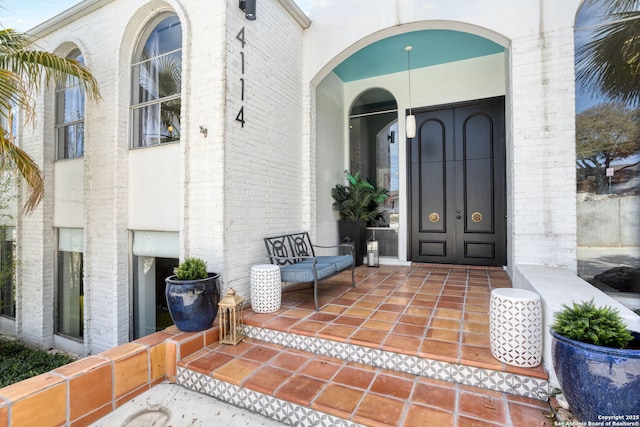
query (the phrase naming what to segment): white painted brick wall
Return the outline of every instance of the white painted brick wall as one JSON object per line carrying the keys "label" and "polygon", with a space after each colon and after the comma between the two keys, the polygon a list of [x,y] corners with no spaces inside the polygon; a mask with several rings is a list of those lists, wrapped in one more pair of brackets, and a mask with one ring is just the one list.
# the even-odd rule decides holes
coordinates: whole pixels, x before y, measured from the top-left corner
{"label": "white painted brick wall", "polygon": [[[259,1],[256,21],[247,21],[234,0],[230,0],[228,5],[227,52],[228,57],[226,111],[224,214],[224,289],[232,287],[245,298],[249,298],[249,279],[251,265],[267,262],[263,238],[272,235],[303,230],[308,222],[305,218],[305,181],[310,173],[308,161],[303,158],[302,53],[302,29],[277,1]],[[242,127],[235,119],[240,106],[244,106],[246,124]],[[244,26],[246,43],[244,47],[235,37]],[[245,79],[244,101],[241,100],[240,77]],[[245,73],[241,71],[241,53],[244,53]]]}
{"label": "white painted brick wall", "polygon": [[574,95],[574,53],[572,28],[545,33],[540,37],[530,37],[513,40],[511,55],[511,100],[512,120],[510,132],[513,138],[512,162],[510,166],[510,213],[512,257],[510,265],[525,263],[560,266],[576,272],[575,171]]}

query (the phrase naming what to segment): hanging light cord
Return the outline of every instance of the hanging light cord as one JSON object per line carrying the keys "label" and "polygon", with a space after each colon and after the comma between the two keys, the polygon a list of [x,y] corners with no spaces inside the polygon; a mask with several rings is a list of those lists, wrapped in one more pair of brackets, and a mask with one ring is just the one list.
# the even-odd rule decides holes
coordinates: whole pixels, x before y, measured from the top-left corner
{"label": "hanging light cord", "polygon": [[411,72],[410,57],[410,53],[412,49],[412,46],[408,46],[404,48],[407,52],[408,70],[408,75],[409,95],[409,115],[412,115],[412,111],[411,90]]}

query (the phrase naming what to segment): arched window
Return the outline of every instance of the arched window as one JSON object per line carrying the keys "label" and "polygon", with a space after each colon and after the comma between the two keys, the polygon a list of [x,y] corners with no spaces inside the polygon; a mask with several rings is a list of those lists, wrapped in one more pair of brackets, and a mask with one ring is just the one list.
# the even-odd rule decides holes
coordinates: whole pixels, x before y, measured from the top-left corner
{"label": "arched window", "polygon": [[398,257],[399,205],[398,201],[399,189],[399,178],[398,121],[397,102],[391,93],[383,89],[375,88],[366,91],[359,95],[351,107],[349,119],[350,159],[350,169],[352,173],[360,171],[362,176],[379,187],[389,189],[389,197],[382,206],[383,216],[368,228],[368,237],[374,236],[379,242],[380,256]]}
{"label": "arched window", "polygon": [[[56,89],[55,125],[56,129],[56,160],[84,157],[84,127],[85,105],[85,95],[84,90],[76,77],[70,76],[63,83],[58,85]],[[83,63],[83,56],[79,49],[75,49],[66,57]]]}
{"label": "arched window", "polygon": [[181,23],[176,15],[162,15],[152,22],[142,39],[133,59],[132,70],[132,148],[151,146],[180,140],[181,85],[182,65],[182,36]]}
{"label": "arched window", "polygon": [[389,227],[398,227],[397,216],[398,177],[399,169],[398,163],[397,122],[397,104],[392,94],[383,89],[371,89],[362,93],[352,105],[349,120],[350,142],[350,168],[352,172],[360,171],[363,177],[388,190],[390,196],[384,204],[385,214],[376,226]]}

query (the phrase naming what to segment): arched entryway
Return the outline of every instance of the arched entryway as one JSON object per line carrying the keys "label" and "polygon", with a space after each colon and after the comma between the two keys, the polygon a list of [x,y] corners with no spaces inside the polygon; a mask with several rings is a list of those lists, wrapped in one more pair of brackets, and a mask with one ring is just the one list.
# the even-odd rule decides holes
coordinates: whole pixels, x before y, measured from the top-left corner
{"label": "arched entryway", "polygon": [[[406,262],[410,261],[494,265],[506,265],[506,215],[504,103],[507,93],[507,51],[500,37],[488,38],[486,29],[470,27],[469,32],[461,30],[461,23],[450,23],[450,30],[445,22],[433,23],[424,22],[424,29],[415,31],[416,24],[411,26],[411,30],[382,38],[378,35],[371,35],[371,42],[353,53],[330,71],[316,86],[316,155],[317,223],[319,235],[337,236],[335,216],[330,207],[330,188],[343,179],[342,170],[361,167],[354,155],[351,118],[359,97],[374,90],[384,90],[398,104],[394,128],[398,151],[397,196],[393,200],[397,219],[396,234],[393,239],[398,251],[387,256],[386,262]],[[462,238],[464,232],[443,238],[450,250],[461,241],[463,257],[447,256],[424,258],[415,242],[422,239],[416,226],[425,212],[427,220],[435,210],[425,206],[413,213],[420,195],[414,194],[415,182],[412,175],[411,140],[406,138],[404,117],[409,107],[421,116],[442,109],[452,109],[454,114],[487,101],[493,105],[499,99],[497,116],[477,114],[459,122],[459,132],[472,128],[482,128],[499,136],[496,146],[482,137],[474,138],[475,132],[469,133],[458,150],[475,154],[477,150],[499,156],[497,165],[486,159],[459,159],[462,165],[479,164],[475,169],[449,168],[460,180],[449,188],[443,187],[440,192],[453,200],[456,186],[465,186],[464,179],[476,181],[481,177],[500,175],[500,180],[481,190],[467,189],[479,199],[501,200],[499,204],[474,208],[467,206],[464,213],[463,230],[473,230],[477,232],[472,240]],[[500,245],[486,241],[486,230],[493,232],[500,228]],[[412,45],[411,62],[411,91],[408,82],[407,54],[404,47]],[[454,205],[439,213],[441,219],[458,210]],[[494,168],[488,174],[484,167]],[[485,143],[483,149],[475,145]],[[482,119],[491,116],[489,122]],[[432,235],[428,240],[436,240]]]}

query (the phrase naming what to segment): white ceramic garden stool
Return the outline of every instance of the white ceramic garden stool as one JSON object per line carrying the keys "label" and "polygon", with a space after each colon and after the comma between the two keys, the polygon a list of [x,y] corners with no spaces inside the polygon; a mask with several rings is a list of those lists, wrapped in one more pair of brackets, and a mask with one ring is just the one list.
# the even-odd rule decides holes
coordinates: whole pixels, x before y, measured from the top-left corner
{"label": "white ceramic garden stool", "polygon": [[250,283],[251,305],[253,311],[259,313],[270,313],[278,311],[281,305],[281,279],[279,266],[270,264],[252,265]]}
{"label": "white ceramic garden stool", "polygon": [[542,313],[540,296],[534,292],[526,290],[513,288],[500,288],[492,290],[490,302],[490,346],[493,357],[507,364],[520,367],[535,367],[541,363],[543,346],[542,337]]}

